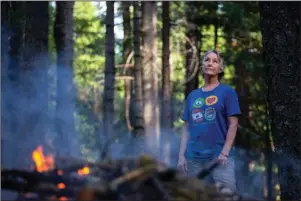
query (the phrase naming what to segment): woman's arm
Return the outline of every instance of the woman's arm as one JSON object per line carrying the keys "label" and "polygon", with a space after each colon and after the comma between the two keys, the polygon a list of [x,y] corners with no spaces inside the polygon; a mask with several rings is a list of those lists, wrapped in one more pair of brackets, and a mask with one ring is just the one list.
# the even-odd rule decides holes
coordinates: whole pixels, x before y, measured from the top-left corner
{"label": "woman's arm", "polygon": [[183,127],[181,138],[180,150],[179,154],[179,158],[184,157],[185,157],[186,147],[187,147],[188,135],[188,123],[185,122],[185,125]]}
{"label": "woman's arm", "polygon": [[221,153],[224,155],[229,156],[229,153],[232,147],[235,140],[236,135],[237,131],[238,123],[238,117],[236,116],[230,116],[229,118],[228,116],[228,121],[229,125],[227,133],[226,141],[223,148]]}

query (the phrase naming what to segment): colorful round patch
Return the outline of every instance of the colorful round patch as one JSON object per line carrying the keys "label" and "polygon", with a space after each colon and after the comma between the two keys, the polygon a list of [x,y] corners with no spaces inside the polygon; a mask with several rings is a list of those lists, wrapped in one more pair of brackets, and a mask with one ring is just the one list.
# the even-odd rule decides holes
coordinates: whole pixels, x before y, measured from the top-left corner
{"label": "colorful round patch", "polygon": [[201,108],[202,107],[204,103],[204,99],[203,98],[199,98],[195,100],[193,104],[193,107],[196,108]]}
{"label": "colorful round patch", "polygon": [[216,103],[217,103],[218,99],[217,96],[211,95],[212,96],[208,96],[205,100],[205,104],[208,106],[210,106]]}
{"label": "colorful round patch", "polygon": [[191,113],[192,117],[192,121],[196,123],[198,123],[202,122],[204,117],[203,113],[201,109],[196,109],[192,110],[192,115]]}
{"label": "colorful round patch", "polygon": [[206,107],[205,114],[205,118],[209,121],[210,121],[214,120],[216,116],[216,112],[215,108],[209,107],[207,109]]}

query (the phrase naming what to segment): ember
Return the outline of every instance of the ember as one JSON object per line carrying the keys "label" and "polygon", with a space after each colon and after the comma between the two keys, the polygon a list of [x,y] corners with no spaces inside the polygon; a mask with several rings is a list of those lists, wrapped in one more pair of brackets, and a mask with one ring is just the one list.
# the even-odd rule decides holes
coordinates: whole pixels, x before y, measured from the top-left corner
{"label": "ember", "polygon": [[82,176],[83,175],[88,175],[90,173],[90,169],[86,166],[84,167],[83,168],[78,170],[77,173]]}
{"label": "ember", "polygon": [[57,173],[59,175],[63,175],[63,171],[62,170],[58,170]]}
{"label": "ember", "polygon": [[66,185],[63,183],[59,183],[58,185],[57,183],[57,188],[62,189],[66,188]]}
{"label": "ember", "polygon": [[66,197],[62,196],[61,198],[60,196],[58,200],[61,201],[67,201],[69,199]]}

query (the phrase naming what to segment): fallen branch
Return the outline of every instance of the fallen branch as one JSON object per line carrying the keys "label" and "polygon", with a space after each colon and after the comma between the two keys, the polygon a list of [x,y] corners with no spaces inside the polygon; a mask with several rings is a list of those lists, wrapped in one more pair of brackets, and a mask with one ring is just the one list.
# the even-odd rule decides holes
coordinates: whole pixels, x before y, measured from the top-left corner
{"label": "fallen branch", "polygon": [[115,68],[131,68],[135,66],[132,64],[117,64],[116,63]]}
{"label": "fallen branch", "polygon": [[73,178],[69,176],[60,175],[53,173],[41,173],[33,171],[29,172],[30,171],[14,170],[2,170],[1,173],[1,180],[4,181],[20,180],[21,179],[25,180],[27,184],[33,184],[33,185],[40,182],[46,182],[54,184],[63,183],[66,185],[75,186],[79,186],[84,185],[84,180],[79,180],[75,178]]}
{"label": "fallen branch", "polygon": [[52,171],[56,171],[61,170],[64,172],[69,172],[76,171],[86,166],[93,168],[98,168],[103,170],[108,171],[114,167],[111,164],[98,162],[92,162],[82,159],[70,157],[58,156],[56,158],[55,156],[56,165],[56,169]]}
{"label": "fallen branch", "polygon": [[68,197],[73,197],[76,195],[74,190],[70,189],[56,189],[48,185],[43,184],[29,185],[26,183],[22,183],[14,181],[9,181],[1,179],[1,188],[20,192],[25,193],[30,193],[28,192],[34,193],[52,196],[50,195],[55,195],[59,197],[63,196]]}
{"label": "fallen branch", "polygon": [[120,185],[126,182],[128,182],[132,180],[136,179],[140,177],[142,177],[147,174],[151,172],[155,172],[156,168],[156,165],[149,165],[149,166],[141,168],[139,168],[124,175],[114,180],[110,183],[110,187],[112,190],[116,190],[118,187]]}

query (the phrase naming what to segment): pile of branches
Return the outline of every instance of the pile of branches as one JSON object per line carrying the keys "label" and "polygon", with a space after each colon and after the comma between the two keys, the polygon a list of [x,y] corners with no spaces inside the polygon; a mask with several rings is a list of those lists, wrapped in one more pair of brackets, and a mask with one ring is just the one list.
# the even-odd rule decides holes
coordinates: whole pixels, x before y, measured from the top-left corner
{"label": "pile of branches", "polygon": [[[23,200],[27,198],[31,200],[62,200],[62,198],[70,200],[88,201],[109,200],[207,200],[244,200],[244,198],[236,193],[229,190],[221,185],[215,185],[202,182],[202,178],[206,177],[218,164],[215,163],[200,172],[197,177],[188,177],[178,170],[170,168],[150,157],[146,156],[142,156],[137,159],[128,159],[93,163],[75,159],[66,158],[61,160],[65,167],[41,173],[34,171],[8,170],[2,169],[1,179],[2,189],[7,189],[19,192]],[[90,173],[84,176],[79,176],[76,171],[85,166],[89,167]],[[64,184],[65,188],[59,188],[58,184]]]}

